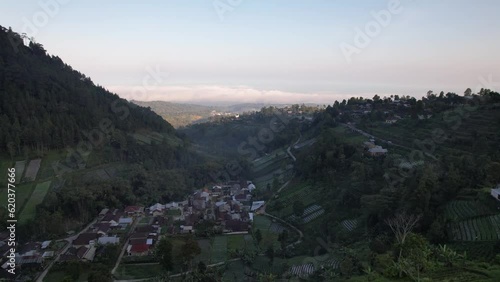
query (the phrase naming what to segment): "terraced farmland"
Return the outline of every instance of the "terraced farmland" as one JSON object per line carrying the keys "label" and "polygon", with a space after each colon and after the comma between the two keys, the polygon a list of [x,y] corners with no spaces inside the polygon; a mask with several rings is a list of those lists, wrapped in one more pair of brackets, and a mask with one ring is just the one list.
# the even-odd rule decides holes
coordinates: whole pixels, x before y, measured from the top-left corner
{"label": "terraced farmland", "polygon": [[490,210],[479,203],[471,201],[452,201],[446,206],[445,213],[446,217],[451,220],[456,221],[464,220],[470,218],[485,215],[491,214]]}
{"label": "terraced farmland", "polygon": [[359,222],[355,219],[350,219],[352,220],[345,220],[341,222],[341,224],[348,232],[352,231],[357,227],[358,223]]}
{"label": "terraced farmland", "polygon": [[489,241],[500,240],[500,215],[491,216],[478,217],[458,222],[451,224],[450,228],[450,232],[452,240],[457,241]]}
{"label": "terraced farmland", "polygon": [[[323,208],[317,204],[313,204],[305,209],[300,219],[302,223],[306,224],[319,217],[325,212]],[[298,221],[297,216],[293,215],[288,218],[293,221]]]}

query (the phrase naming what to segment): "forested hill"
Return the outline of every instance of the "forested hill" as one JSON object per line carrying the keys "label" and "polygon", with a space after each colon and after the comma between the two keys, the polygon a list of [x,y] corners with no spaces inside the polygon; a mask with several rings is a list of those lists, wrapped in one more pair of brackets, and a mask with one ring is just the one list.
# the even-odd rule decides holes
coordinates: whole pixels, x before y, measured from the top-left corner
{"label": "forested hill", "polygon": [[0,151],[9,151],[11,155],[19,154],[24,148],[41,150],[62,148],[75,145],[84,138],[83,133],[87,130],[98,128],[101,122],[108,122],[116,129],[129,132],[144,128],[164,133],[174,134],[174,128],[159,116],[147,108],[139,107],[120,98],[116,95],[93,83],[91,79],[63,62],[59,57],[49,55],[41,44],[32,42],[27,47],[23,43],[23,39],[19,34],[0,26]]}

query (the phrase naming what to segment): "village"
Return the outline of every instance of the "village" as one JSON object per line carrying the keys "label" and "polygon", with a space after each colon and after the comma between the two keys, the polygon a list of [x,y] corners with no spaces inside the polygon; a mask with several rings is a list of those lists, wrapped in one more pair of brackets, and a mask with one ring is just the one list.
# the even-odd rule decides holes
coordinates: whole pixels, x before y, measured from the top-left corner
{"label": "village", "polygon": [[[216,185],[212,187],[198,190],[183,201],[166,203],[155,203],[149,207],[139,206],[128,206],[123,209],[105,208],[100,211],[97,217],[86,227],[77,234],[73,232],[68,232],[69,237],[58,240],[48,240],[40,242],[30,242],[18,247],[16,254],[16,268],[47,272],[53,264],[58,264],[68,262],[88,262],[99,261],[100,257],[105,255],[106,249],[111,246],[121,248],[121,254],[116,265],[122,260],[128,260],[141,261],[140,257],[154,255],[155,246],[162,236],[174,235],[179,236],[207,232],[211,234],[247,234],[251,230],[254,213],[258,213],[265,201],[252,201],[252,192],[256,186],[250,181],[233,181],[228,183]],[[0,236],[0,252],[5,253],[9,250],[7,243],[9,233],[3,232]],[[7,261],[1,266],[5,269],[9,266]]]}

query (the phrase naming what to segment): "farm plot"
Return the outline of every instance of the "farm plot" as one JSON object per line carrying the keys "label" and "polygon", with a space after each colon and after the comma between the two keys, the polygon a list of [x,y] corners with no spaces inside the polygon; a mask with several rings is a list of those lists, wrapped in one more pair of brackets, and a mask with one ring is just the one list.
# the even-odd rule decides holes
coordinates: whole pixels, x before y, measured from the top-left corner
{"label": "farm plot", "polygon": [[[315,219],[319,217],[325,212],[323,208],[317,204],[313,204],[305,209],[300,219],[303,224],[308,223]],[[294,215],[293,215],[289,217],[290,220],[295,221],[300,220]]]}
{"label": "farm plot", "polygon": [[289,271],[289,274],[294,276],[305,277],[306,277],[312,274],[315,270],[315,268],[313,264],[305,264],[301,265],[296,265],[291,267]]}
{"label": "farm plot", "polygon": [[16,183],[20,183],[21,178],[22,178],[26,163],[26,161],[17,161],[15,164],[16,179]]}
{"label": "farm plot", "polygon": [[472,201],[452,201],[446,206],[445,213],[446,217],[451,220],[456,221],[464,220],[466,219],[483,215],[487,215],[492,212],[482,205]]}
{"label": "farm plot", "polygon": [[227,258],[227,244],[228,244],[227,240],[227,236],[216,236],[213,240],[212,244],[211,255],[211,262],[213,263],[222,262],[226,260]]}
{"label": "farm plot", "polygon": [[20,218],[20,222],[26,222],[26,221],[35,217],[36,210],[36,206],[37,206],[42,203],[45,197],[48,192],[50,187],[51,181],[48,181],[37,184],[36,186],[28,201],[24,207],[19,217]]}
{"label": "farm plot", "polygon": [[275,222],[273,222],[269,228],[269,231],[273,233],[279,234],[283,232],[283,231],[287,229],[287,228],[280,224]]}
{"label": "farm plot", "polygon": [[356,228],[358,223],[357,220],[353,219],[351,220],[345,220],[341,222],[341,224],[348,232],[352,231]]}
{"label": "farm plot", "polygon": [[478,217],[471,219],[454,223],[451,224],[451,236],[454,241],[492,241],[500,239],[500,215],[496,215],[496,216]]}
{"label": "farm plot", "polygon": [[35,159],[30,161],[28,166],[27,166],[25,174],[23,180],[27,182],[31,181],[35,181],[41,164],[41,159]]}
{"label": "farm plot", "polygon": [[[15,189],[16,201],[16,210],[18,214],[22,209],[25,204],[30,197],[32,192],[33,192],[34,183],[24,183],[22,184],[16,185]],[[0,192],[1,192],[1,196],[0,200],[2,201],[1,203],[6,206],[8,202],[7,199],[7,191],[8,193],[7,189],[1,189]]]}

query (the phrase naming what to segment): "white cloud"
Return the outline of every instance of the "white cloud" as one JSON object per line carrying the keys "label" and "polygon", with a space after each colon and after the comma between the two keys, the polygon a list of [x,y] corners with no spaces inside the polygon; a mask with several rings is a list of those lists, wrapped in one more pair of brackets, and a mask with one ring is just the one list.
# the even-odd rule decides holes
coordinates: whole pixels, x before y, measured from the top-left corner
{"label": "white cloud", "polygon": [[[202,86],[160,86],[147,89],[139,87],[121,86],[112,86],[106,87],[111,91],[116,93],[121,97],[129,100],[148,101],[163,101],[204,104],[213,104],[222,103],[226,104],[245,103],[308,103],[331,104],[336,100],[348,99],[351,95],[347,94],[325,93],[307,93],[289,92],[277,90],[260,90],[245,86],[234,86],[234,87],[210,85]],[[355,95],[359,97],[365,95]]]}

